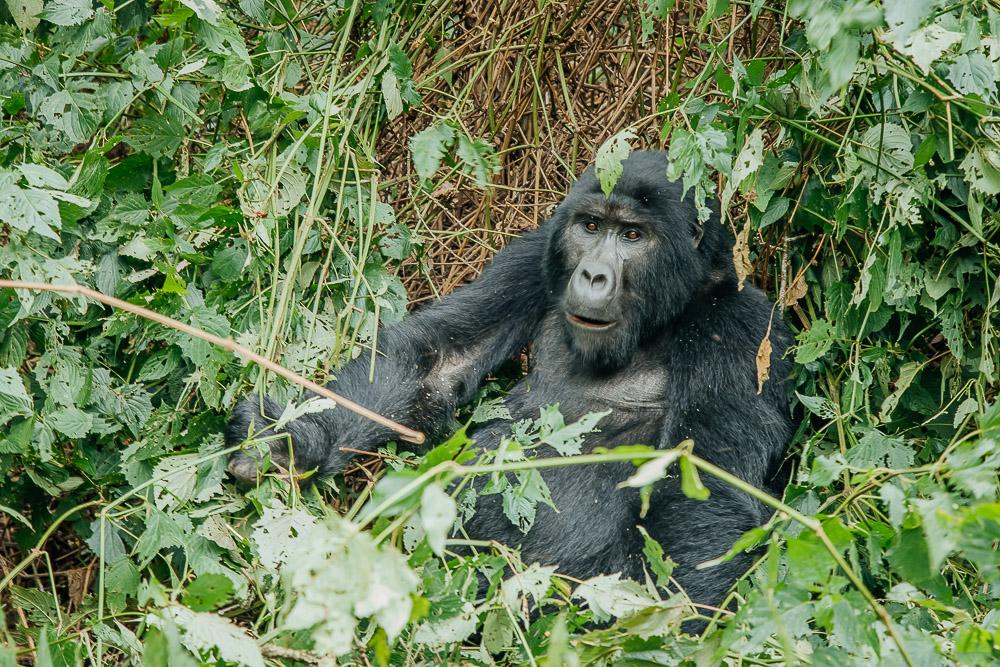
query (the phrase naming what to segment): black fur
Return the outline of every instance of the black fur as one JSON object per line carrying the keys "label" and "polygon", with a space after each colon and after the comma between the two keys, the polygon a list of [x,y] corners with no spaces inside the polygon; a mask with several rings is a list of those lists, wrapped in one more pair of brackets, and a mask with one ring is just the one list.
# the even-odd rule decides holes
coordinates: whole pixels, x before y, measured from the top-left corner
{"label": "black fur", "polygon": [[[331,388],[376,411],[427,433],[431,441],[443,437],[455,407],[470,399],[485,375],[528,343],[532,348],[532,369],[505,400],[514,419],[537,417],[540,407],[558,402],[568,423],[592,411],[612,410],[583,448],[639,443],[671,448],[690,436],[699,455],[762,489],[780,468],[792,430],[784,382],[789,369],[783,357],[790,340],[779,315],[771,323],[771,378],[757,395],[755,356],[772,316],[772,305],[751,285],[737,291],[729,237],[716,214],[699,229],[691,195],[682,200],[680,184],[666,181],[666,156],[658,152],[635,152],[625,161],[623,175],[609,198],[605,198],[591,169],[585,172],[548,223],[508,245],[476,281],[382,332],[374,382],[369,382],[367,358],[346,365]],[[700,572],[693,566],[724,554],[741,533],[766,521],[770,512],[756,500],[704,475],[712,496],[704,502],[685,498],[675,476],[656,485],[648,515],[640,519],[638,492],[615,487],[635,469],[626,463],[551,469],[543,472],[559,512],[540,505],[534,527],[524,536],[502,513],[500,496],[483,496],[466,528],[471,536],[520,546],[525,560],[560,565],[560,570],[579,578],[618,572],[641,580],[643,574],[642,538],[636,526],[641,524],[678,564],[674,575],[696,602],[717,606],[734,580],[749,567],[749,554]],[[619,266],[616,297],[600,311],[619,324],[605,334],[591,335],[567,322],[567,285],[589,241],[579,233],[580,215],[609,224],[637,224],[649,235]],[[341,408],[304,417],[288,425],[297,469],[317,468],[324,474],[340,472],[350,457],[340,446],[372,451],[394,434]],[[238,405],[226,434],[230,443],[242,442],[252,422],[260,429],[281,409],[269,400],[250,399]],[[495,421],[472,434],[480,448],[492,449],[509,430],[509,423]],[[237,453],[230,466],[237,476],[252,479],[258,463],[254,457]],[[273,446],[276,461],[288,463],[284,447]]]}

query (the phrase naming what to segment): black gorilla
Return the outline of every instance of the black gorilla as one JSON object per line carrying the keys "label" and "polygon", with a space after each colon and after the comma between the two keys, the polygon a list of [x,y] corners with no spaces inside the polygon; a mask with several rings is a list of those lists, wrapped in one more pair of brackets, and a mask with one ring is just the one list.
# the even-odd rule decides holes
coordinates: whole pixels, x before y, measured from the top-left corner
{"label": "black gorilla", "polygon": [[[434,438],[442,438],[457,405],[469,400],[486,374],[530,342],[533,364],[528,376],[516,385],[505,402],[515,420],[538,416],[540,407],[558,403],[568,423],[590,412],[612,410],[585,440],[584,452],[600,446],[641,443],[667,448],[693,437],[696,454],[764,489],[783,461],[791,430],[784,380],[789,370],[783,357],[790,338],[776,315],[770,332],[773,349],[769,381],[757,392],[755,358],[773,310],[763,293],[749,286],[738,291],[728,234],[715,214],[704,226],[698,224],[692,196],[681,198],[681,185],[666,180],[667,157],[661,152],[635,152],[623,163],[623,174],[609,198],[604,196],[592,168],[585,172],[546,224],[503,249],[477,281],[381,332],[374,381],[370,382],[367,356],[345,366],[331,389]],[[655,485],[647,515],[641,519],[638,491],[615,487],[635,469],[629,463],[549,469],[543,473],[559,513],[540,505],[534,525],[526,536],[504,516],[499,495],[480,496],[475,516],[465,525],[470,536],[520,546],[525,561],[558,564],[563,572],[581,578],[618,572],[643,580],[641,524],[677,563],[674,575],[695,602],[716,605],[749,563],[749,554],[700,572],[694,566],[725,553],[741,533],[766,521],[769,511],[757,501],[710,477],[703,480],[712,494],[705,502],[685,498],[675,475]],[[352,455],[339,446],[372,451],[394,434],[345,409],[310,414],[287,425],[297,470],[317,468],[321,474],[341,472]],[[274,401],[251,398],[238,405],[227,432],[229,443],[243,442],[252,426],[259,432],[281,409]],[[509,422],[493,422],[472,434],[480,448],[494,448],[509,431]],[[229,465],[235,476],[253,481],[259,462],[249,454],[237,453]],[[272,443],[272,460],[287,466],[286,437]]]}

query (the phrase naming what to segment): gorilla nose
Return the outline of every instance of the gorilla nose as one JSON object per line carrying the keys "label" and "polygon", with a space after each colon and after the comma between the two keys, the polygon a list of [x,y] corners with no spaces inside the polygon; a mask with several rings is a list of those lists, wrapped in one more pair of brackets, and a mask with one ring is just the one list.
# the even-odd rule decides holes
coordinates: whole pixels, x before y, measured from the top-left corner
{"label": "gorilla nose", "polygon": [[613,295],[615,287],[614,278],[614,273],[611,267],[599,262],[591,261],[582,261],[578,267],[573,282],[574,291],[585,301],[593,305],[605,305]]}

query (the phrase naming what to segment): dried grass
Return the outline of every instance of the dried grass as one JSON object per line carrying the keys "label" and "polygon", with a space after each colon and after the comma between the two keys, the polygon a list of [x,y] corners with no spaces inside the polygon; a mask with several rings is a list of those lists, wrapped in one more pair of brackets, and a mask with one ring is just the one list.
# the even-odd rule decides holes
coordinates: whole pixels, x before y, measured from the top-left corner
{"label": "dried grass", "polygon": [[[421,48],[414,62],[414,74],[425,100],[420,110],[400,117],[380,138],[377,152],[394,191],[388,196],[404,222],[421,234],[426,247],[420,262],[404,264],[402,270],[410,297],[416,302],[446,292],[476,277],[496,249],[512,236],[541,223],[605,140],[623,128],[634,127],[643,147],[662,147],[661,130],[666,116],[657,107],[671,91],[686,95],[685,85],[699,77],[706,65],[706,33],[718,44],[742,18],[744,9],[734,6],[699,35],[697,23],[704,11],[704,0],[680,1],[664,21],[657,21],[653,35],[643,43],[637,1],[532,3],[521,0],[461,0],[453,4],[451,37],[436,49]],[[431,194],[419,196],[408,144],[409,137],[445,115],[461,124],[470,135],[492,141],[501,160],[501,171],[487,193],[479,189],[459,173]],[[728,42],[728,50],[746,60],[773,46],[773,32],[764,21],[757,24],[754,35],[744,26]]]}

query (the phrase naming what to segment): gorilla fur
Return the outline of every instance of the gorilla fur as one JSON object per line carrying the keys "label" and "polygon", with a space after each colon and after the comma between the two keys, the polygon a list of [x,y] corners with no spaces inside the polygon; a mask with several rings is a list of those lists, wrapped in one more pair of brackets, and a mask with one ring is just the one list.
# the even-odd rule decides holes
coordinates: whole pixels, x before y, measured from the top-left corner
{"label": "gorilla fur", "polygon": [[[682,185],[666,180],[666,156],[660,152],[634,152],[623,164],[623,174],[609,197],[605,197],[591,168],[585,172],[546,224],[509,244],[476,281],[381,332],[374,381],[369,381],[368,357],[348,364],[329,387],[359,403],[427,434],[431,441],[444,437],[456,407],[470,399],[488,372],[530,344],[531,370],[505,400],[514,420],[538,417],[540,407],[558,403],[567,423],[590,412],[612,410],[584,441],[584,451],[636,442],[668,449],[692,437],[696,454],[759,488],[768,489],[783,461],[792,430],[786,392],[788,332],[766,297],[751,285],[738,290],[729,235],[715,213],[704,226],[698,225],[692,194],[682,197]],[[702,476],[711,496],[703,502],[685,497],[676,474],[656,484],[646,516],[641,518],[638,491],[616,488],[635,468],[624,463],[548,469],[542,472],[559,512],[540,504],[533,527],[525,535],[504,516],[499,495],[480,496],[474,517],[464,526],[471,537],[520,546],[524,561],[558,565],[564,573],[581,578],[617,572],[642,581],[644,573],[642,526],[677,564],[673,576],[695,602],[718,606],[731,584],[751,565],[749,553],[702,571],[694,566],[723,555],[743,532],[768,520],[769,510],[755,499],[709,476]],[[390,431],[342,408],[304,416],[284,427],[288,436],[272,443],[271,460],[288,466],[287,440],[291,440],[295,469],[340,473],[353,455],[340,447],[370,451],[395,437]],[[226,432],[229,443],[242,443],[249,431],[264,432],[282,408],[269,399],[250,398],[238,405]],[[496,421],[471,434],[480,449],[492,449],[509,433],[509,422]],[[755,357],[769,327],[772,350],[770,377],[758,395]],[[237,477],[253,480],[260,463],[253,454],[236,453],[229,468]]]}

